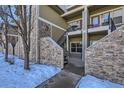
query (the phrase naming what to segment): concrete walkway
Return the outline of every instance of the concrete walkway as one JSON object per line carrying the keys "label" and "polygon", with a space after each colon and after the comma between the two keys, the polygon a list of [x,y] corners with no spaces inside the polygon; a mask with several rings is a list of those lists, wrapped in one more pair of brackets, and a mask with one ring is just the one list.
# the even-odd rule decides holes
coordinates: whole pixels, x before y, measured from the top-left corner
{"label": "concrete walkway", "polygon": [[83,67],[84,65],[83,61],[82,63],[82,58],[81,54],[70,54],[69,57],[68,63],[70,63],[74,65],[76,67]]}
{"label": "concrete walkway", "polygon": [[83,76],[81,75],[84,75],[84,67],[78,67],[71,63],[69,63],[64,66],[64,70],[66,70],[73,73]]}
{"label": "concrete walkway", "polygon": [[84,68],[83,63],[81,59],[81,55],[77,55],[71,54],[69,59],[68,64],[67,63],[64,67],[64,70],[63,70],[59,73],[48,80],[44,82],[38,86],[36,87],[39,88],[74,88],[77,84],[81,77],[84,73]]}
{"label": "concrete walkway", "polygon": [[42,83],[41,85],[37,86],[37,88],[74,88],[78,82],[80,80],[81,76],[73,73],[66,70],[62,70],[62,71],[50,79]]}

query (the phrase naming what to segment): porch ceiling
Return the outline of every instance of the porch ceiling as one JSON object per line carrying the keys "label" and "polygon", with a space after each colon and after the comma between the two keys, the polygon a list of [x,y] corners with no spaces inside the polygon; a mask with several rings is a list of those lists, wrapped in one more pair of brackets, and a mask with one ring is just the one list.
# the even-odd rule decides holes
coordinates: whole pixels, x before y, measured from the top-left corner
{"label": "porch ceiling", "polygon": [[122,5],[91,5],[93,6],[89,6],[88,9],[90,13],[98,10],[100,11],[104,11],[105,7],[106,9],[106,10],[115,8],[120,6]]}
{"label": "porch ceiling", "polygon": [[49,7],[56,11],[58,14],[62,15],[64,12],[58,5],[49,5]]}
{"label": "porch ceiling", "polygon": [[77,8],[69,11],[65,13],[62,15],[60,16],[67,20],[76,16],[81,15],[82,15],[83,6],[81,6]]}
{"label": "porch ceiling", "polygon": [[90,12],[95,11],[101,8],[103,8],[107,6],[111,6],[109,5],[93,5],[88,7],[89,11]]}

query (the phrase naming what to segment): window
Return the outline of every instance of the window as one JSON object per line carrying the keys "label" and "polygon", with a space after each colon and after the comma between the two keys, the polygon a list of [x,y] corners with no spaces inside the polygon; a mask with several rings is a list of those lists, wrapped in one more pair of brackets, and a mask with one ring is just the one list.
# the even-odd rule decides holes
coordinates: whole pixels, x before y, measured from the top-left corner
{"label": "window", "polygon": [[102,15],[102,25],[104,26],[109,24],[109,17],[110,13],[106,13]]}
{"label": "window", "polygon": [[96,17],[92,17],[92,25],[95,26],[99,26],[99,16],[94,16]]}
{"label": "window", "polygon": [[82,44],[78,43],[71,43],[71,52],[77,52],[81,53],[82,51]]}
{"label": "window", "polygon": [[113,18],[114,23],[117,24],[122,23],[122,10],[120,9],[112,12]]}
{"label": "window", "polygon": [[113,18],[114,23],[117,24],[122,23],[122,16],[117,17]]}

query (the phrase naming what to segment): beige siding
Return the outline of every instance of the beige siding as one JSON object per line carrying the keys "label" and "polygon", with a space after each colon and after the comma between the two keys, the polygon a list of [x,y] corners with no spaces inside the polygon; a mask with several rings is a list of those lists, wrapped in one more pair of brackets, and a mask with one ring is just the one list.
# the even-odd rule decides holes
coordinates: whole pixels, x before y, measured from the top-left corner
{"label": "beige siding", "polygon": [[[96,41],[99,40],[105,36],[106,36],[107,33],[103,33],[103,34],[89,34],[89,36],[88,36],[88,47],[90,45],[90,41]],[[80,41],[82,41],[82,37],[81,36],[71,37],[69,38],[69,45],[70,45],[70,43],[74,42],[73,43],[76,43],[76,42],[79,43]],[[69,47],[70,47],[70,46]]]}
{"label": "beige siding", "polygon": [[[91,15],[97,14],[98,13],[103,12],[116,8],[121,7],[119,5],[115,6],[117,5],[113,5],[109,6],[105,6],[104,8],[100,8],[95,11],[91,11],[90,14]],[[94,7],[95,7],[95,6],[94,5]]]}
{"label": "beige siding", "polygon": [[58,41],[60,38],[64,33],[65,32],[55,27],[52,27],[52,38],[56,41]]}
{"label": "beige siding", "polygon": [[72,42],[80,42],[82,40],[81,36],[76,36],[78,37],[73,37],[69,38],[69,41]]}
{"label": "beige siding", "polygon": [[67,22],[77,20],[77,19],[81,19],[82,17],[82,15],[79,15],[72,18],[69,18],[67,21]]}
{"label": "beige siding", "polygon": [[123,18],[122,19],[122,23],[124,23],[124,5],[122,8],[122,14],[123,12],[122,16]]}
{"label": "beige siding", "polygon": [[89,35],[88,40],[88,46],[90,46],[90,42],[95,41],[97,41],[101,39],[107,35],[107,33],[102,33],[104,34],[93,34]]}
{"label": "beige siding", "polygon": [[50,7],[46,5],[41,5],[43,6],[39,6],[39,10],[40,14],[39,12],[40,17],[41,17],[49,21],[50,21],[55,24],[61,27],[66,28],[67,28],[67,24],[65,20],[56,12],[51,8]]}
{"label": "beige siding", "polygon": [[104,37],[106,34],[99,34],[97,35],[89,35],[89,39],[92,40],[98,40]]}

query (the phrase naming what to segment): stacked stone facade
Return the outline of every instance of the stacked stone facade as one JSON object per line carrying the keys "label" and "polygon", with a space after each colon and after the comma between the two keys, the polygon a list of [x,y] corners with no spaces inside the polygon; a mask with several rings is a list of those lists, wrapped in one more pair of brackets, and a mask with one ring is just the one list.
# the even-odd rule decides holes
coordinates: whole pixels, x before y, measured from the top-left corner
{"label": "stacked stone facade", "polygon": [[62,68],[63,68],[63,49],[54,41],[49,37],[43,37],[45,38],[41,38],[40,41],[40,63],[49,64],[56,65]]}
{"label": "stacked stone facade", "polygon": [[107,79],[112,81],[112,82],[124,84],[124,27],[120,27],[120,28],[113,32],[109,35],[105,36],[104,38],[100,40],[94,45],[93,45],[86,49],[85,62],[85,74],[90,74],[103,79]]}

